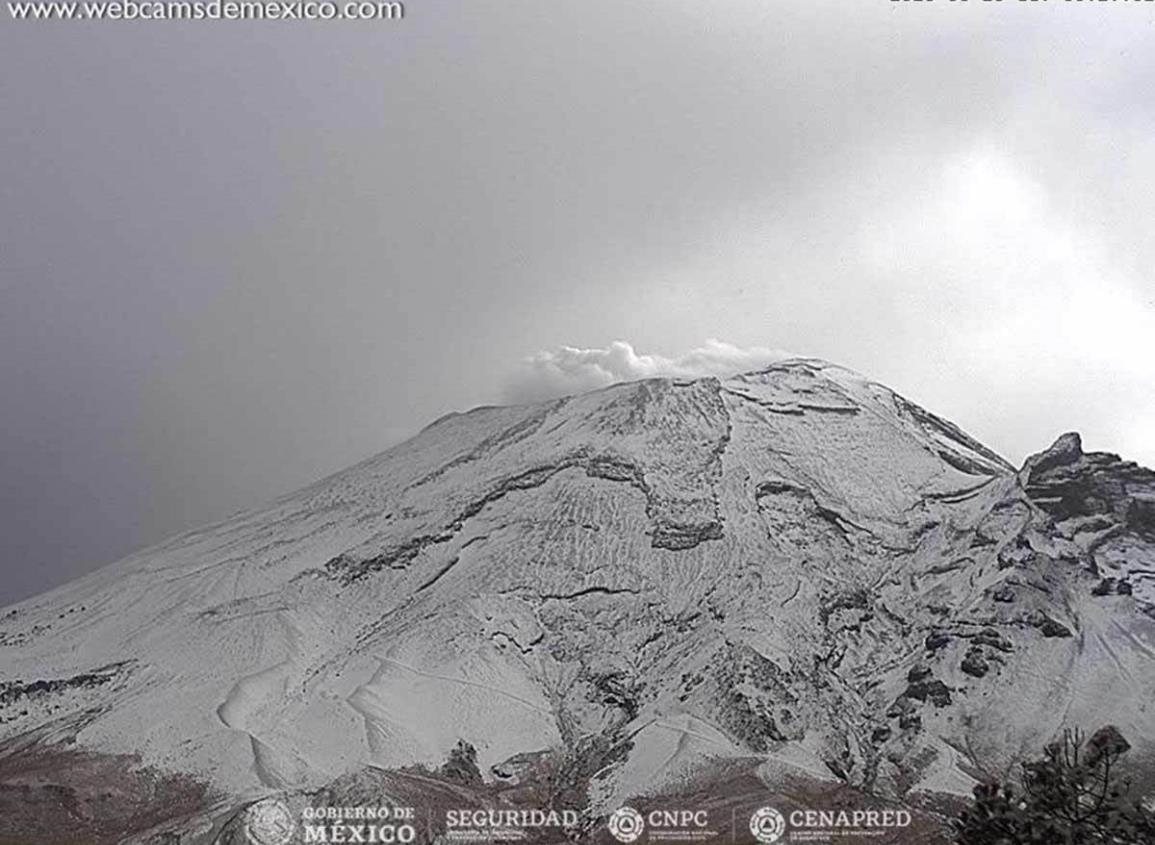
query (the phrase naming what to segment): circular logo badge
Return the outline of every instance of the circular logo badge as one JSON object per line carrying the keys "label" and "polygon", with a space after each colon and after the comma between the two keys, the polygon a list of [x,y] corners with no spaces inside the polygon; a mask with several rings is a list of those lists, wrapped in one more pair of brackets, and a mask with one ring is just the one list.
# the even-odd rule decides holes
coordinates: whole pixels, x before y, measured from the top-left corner
{"label": "circular logo badge", "polygon": [[778,810],[770,807],[763,807],[754,812],[750,821],[750,830],[755,839],[762,843],[773,843],[777,841],[783,836],[786,826],[786,820]]}
{"label": "circular logo badge", "polygon": [[281,801],[269,798],[258,802],[248,807],[245,814],[244,830],[249,841],[255,845],[287,845],[296,830],[296,822],[289,808]]}
{"label": "circular logo badge", "polygon": [[620,843],[631,843],[638,839],[644,830],[644,820],[642,815],[636,810],[628,806],[624,806],[613,812],[609,817],[608,824],[610,832]]}

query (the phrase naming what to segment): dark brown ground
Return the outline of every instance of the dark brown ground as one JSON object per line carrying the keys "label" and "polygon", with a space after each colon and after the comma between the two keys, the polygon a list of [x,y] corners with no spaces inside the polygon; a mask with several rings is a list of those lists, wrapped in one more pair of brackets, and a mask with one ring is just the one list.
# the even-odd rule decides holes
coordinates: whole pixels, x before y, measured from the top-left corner
{"label": "dark brown ground", "polygon": [[0,756],[0,845],[114,845],[130,835],[149,830],[165,822],[193,815],[207,807],[208,789],[203,785],[184,775],[166,775],[138,766],[132,757],[93,754],[59,747],[28,749]]}
{"label": "dark brown ground", "polygon": [[[0,756],[0,845],[115,845],[130,836],[158,829],[180,830],[180,820],[202,816],[221,803],[213,801],[206,786],[184,775],[167,775],[137,765],[133,758],[82,752],[59,746],[48,748],[36,746]],[[651,809],[708,810],[710,835],[696,841],[713,845],[758,845],[747,828],[751,814],[760,807],[771,805],[787,816],[792,809],[908,809],[914,817],[912,826],[874,837],[859,836],[808,840],[877,845],[948,845],[950,838],[945,819],[958,808],[948,800],[921,807],[904,806],[874,798],[844,785],[791,776],[788,782],[767,786],[755,774],[758,760],[740,760],[719,764],[679,791],[633,799],[629,804],[646,815]],[[444,832],[444,816],[447,809],[517,808],[540,809],[571,807],[586,795],[575,794],[564,770],[548,754],[528,758],[518,777],[509,783],[482,783],[469,772],[446,769],[436,772],[367,770],[335,781],[329,788],[310,795],[284,796],[293,807],[374,805],[413,806],[420,840],[428,843]],[[600,845],[618,845],[600,818],[568,840],[560,830],[543,831],[522,841],[526,845],[574,841]],[[240,827],[244,806],[238,805],[223,815],[234,817],[222,833],[222,842],[248,844]],[[635,845],[659,841],[646,834]],[[800,841],[787,836],[780,842]],[[179,841],[158,837],[157,842]]]}

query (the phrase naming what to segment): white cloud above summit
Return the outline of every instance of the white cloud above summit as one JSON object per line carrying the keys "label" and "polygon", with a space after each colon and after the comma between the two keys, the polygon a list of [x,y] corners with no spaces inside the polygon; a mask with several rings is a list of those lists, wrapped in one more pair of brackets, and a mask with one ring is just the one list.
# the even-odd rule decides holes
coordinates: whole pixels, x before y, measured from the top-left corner
{"label": "white cloud above summit", "polygon": [[565,346],[552,350],[543,350],[525,359],[508,386],[507,395],[513,402],[530,402],[590,390],[616,383],[654,377],[680,377],[727,376],[761,367],[794,356],[782,350],[758,346],[742,347],[711,337],[703,345],[671,356],[638,353],[629,341],[617,340],[602,348],[584,348]]}

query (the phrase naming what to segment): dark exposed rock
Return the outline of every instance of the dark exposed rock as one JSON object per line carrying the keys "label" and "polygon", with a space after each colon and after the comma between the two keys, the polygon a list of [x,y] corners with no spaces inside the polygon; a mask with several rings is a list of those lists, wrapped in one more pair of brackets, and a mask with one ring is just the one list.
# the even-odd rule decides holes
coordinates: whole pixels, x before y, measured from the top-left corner
{"label": "dark exposed rock", "polygon": [[[832,595],[824,595],[819,608],[819,618],[824,625],[828,625],[832,616],[844,611],[868,611],[870,607],[870,597],[865,589],[854,589],[837,593]],[[841,618],[842,630],[857,631],[861,630],[861,623],[868,621],[873,618],[873,614],[865,612],[860,614],[850,613],[853,624],[845,624],[846,618]]]}
{"label": "dark exposed rock", "polygon": [[932,674],[932,670],[928,667],[920,664],[913,667],[908,671],[907,678],[908,682],[915,683],[921,681],[927,678]]}
{"label": "dark exposed rock", "polygon": [[1009,652],[1013,651],[1013,646],[1011,642],[1000,634],[995,629],[987,627],[983,629],[971,639],[977,645],[985,645],[1004,652]]}
{"label": "dark exposed rock", "polygon": [[800,496],[809,496],[808,491],[794,483],[780,479],[774,479],[760,483],[755,490],[755,498],[761,498],[772,495],[789,494]]}
{"label": "dark exposed rock", "polygon": [[1045,451],[1029,457],[1026,461],[1020,475],[1024,482],[1029,483],[1035,478],[1057,467],[1068,466],[1075,463],[1083,457],[1081,437],[1077,432],[1069,432],[1062,435]]}
{"label": "dark exposed rock", "polygon": [[1155,499],[1147,497],[1134,497],[1128,502],[1124,520],[1128,528],[1138,533],[1150,536],[1155,536]]}
{"label": "dark exposed rock", "polygon": [[588,802],[588,792],[591,781],[609,766],[625,759],[634,745],[631,740],[617,741],[605,735],[582,736],[572,747],[567,749],[558,767],[550,785],[552,805],[565,808],[584,808]]}
{"label": "dark exposed rock", "polygon": [[950,689],[940,680],[925,680],[909,684],[903,695],[908,698],[919,701],[932,703],[937,707],[944,707],[951,703]]}
{"label": "dark exposed rock", "polygon": [[850,773],[843,761],[828,758],[823,760],[827,767],[839,780],[846,781],[850,779]]}
{"label": "dark exposed rock", "polygon": [[1004,582],[994,589],[991,593],[991,597],[994,601],[1002,603],[1011,603],[1015,601],[1015,593],[1012,586]]}
{"label": "dark exposed rock", "polygon": [[892,703],[886,712],[887,718],[899,718],[908,713],[912,712],[915,706],[908,698],[900,697]]}
{"label": "dark exposed rock", "polygon": [[108,684],[128,669],[132,661],[126,661],[99,668],[89,673],[83,673],[67,678],[60,679],[38,680],[26,683],[19,680],[11,682],[0,682],[0,706],[4,706],[26,698],[34,699],[73,690],[88,689]]}
{"label": "dark exposed rock", "polygon": [[869,597],[866,591],[862,589],[858,589],[841,593],[832,600],[829,606],[829,610],[850,609],[866,610],[869,606]]}
{"label": "dark exposed rock", "polygon": [[1072,636],[1071,630],[1065,625],[1052,618],[1041,611],[1037,611],[1028,618],[1027,622],[1034,627],[1038,628],[1044,637],[1051,638],[1067,638]]}
{"label": "dark exposed rock", "polygon": [[899,725],[902,730],[916,730],[921,729],[922,725],[921,716],[914,712],[901,715],[899,719]]}
{"label": "dark exposed rock", "polygon": [[980,648],[972,647],[968,651],[963,660],[960,667],[962,671],[972,676],[979,678],[984,677],[988,672],[990,668],[989,664],[984,654]]}
{"label": "dark exposed rock", "polygon": [[1092,594],[1096,596],[1119,595],[1131,595],[1133,587],[1128,580],[1111,577],[1104,577],[1092,590]]}
{"label": "dark exposed rock", "polygon": [[475,747],[464,740],[459,740],[455,748],[451,750],[447,761],[438,772],[446,779],[455,782],[465,784],[479,784],[484,781],[477,765],[477,752]]}
{"label": "dark exposed rock", "polygon": [[601,703],[621,709],[628,720],[632,720],[639,712],[641,691],[629,678],[625,672],[618,671],[593,674],[590,679]]}
{"label": "dark exposed rock", "polygon": [[979,549],[989,547],[997,544],[998,540],[980,532],[977,532],[972,539],[970,545],[971,549]]}
{"label": "dark exposed rock", "polygon": [[646,489],[644,474],[641,468],[634,462],[609,456],[596,456],[591,458],[586,467],[586,471],[589,476],[613,481],[628,482],[642,490]]}
{"label": "dark exposed rock", "polygon": [[805,725],[796,723],[794,709],[799,699],[794,691],[791,674],[749,647],[731,646],[714,671],[720,694],[719,719],[723,726],[754,750],[761,752],[769,750],[773,743],[800,738],[805,734]]}
{"label": "dark exposed rock", "polygon": [[1114,725],[1107,725],[1098,730],[1086,741],[1086,764],[1093,767],[1106,755],[1117,756],[1128,751],[1131,745]]}
{"label": "dark exposed rock", "polygon": [[693,548],[708,540],[717,540],[722,538],[723,532],[721,523],[717,521],[695,524],[658,523],[655,527],[652,534],[651,543],[653,547],[677,551]]}
{"label": "dark exposed rock", "polygon": [[541,753],[521,753],[490,767],[491,773],[497,778],[503,781],[517,783],[531,775]]}
{"label": "dark exposed rock", "polygon": [[936,631],[927,635],[924,642],[927,650],[931,651],[935,651],[944,647],[950,642],[951,638],[949,634],[940,631]]}
{"label": "dark exposed rock", "polygon": [[1077,433],[1062,436],[1048,451],[1029,458],[1020,474],[1025,490],[1033,502],[1057,520],[1099,516],[1137,533],[1148,534],[1155,533],[1155,473],[1110,453],[1083,453]]}
{"label": "dark exposed rock", "polygon": [[1020,536],[1000,550],[997,557],[999,569],[1006,569],[1016,567],[1027,567],[1044,562],[1045,558],[1033,549],[1028,539]]}

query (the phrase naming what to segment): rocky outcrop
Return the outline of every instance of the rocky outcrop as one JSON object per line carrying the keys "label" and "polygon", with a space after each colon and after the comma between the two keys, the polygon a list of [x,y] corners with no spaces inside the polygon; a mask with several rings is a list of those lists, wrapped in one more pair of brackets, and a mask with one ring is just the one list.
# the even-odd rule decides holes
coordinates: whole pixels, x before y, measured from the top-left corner
{"label": "rocky outcrop", "polygon": [[1091,589],[1096,596],[1133,595],[1148,605],[1155,605],[1155,472],[1106,452],[1084,453],[1078,433],[1063,434],[1048,450],[1027,460],[1020,475],[1026,493],[1032,502],[1053,520],[1055,533],[1074,544],[1100,579]]}

